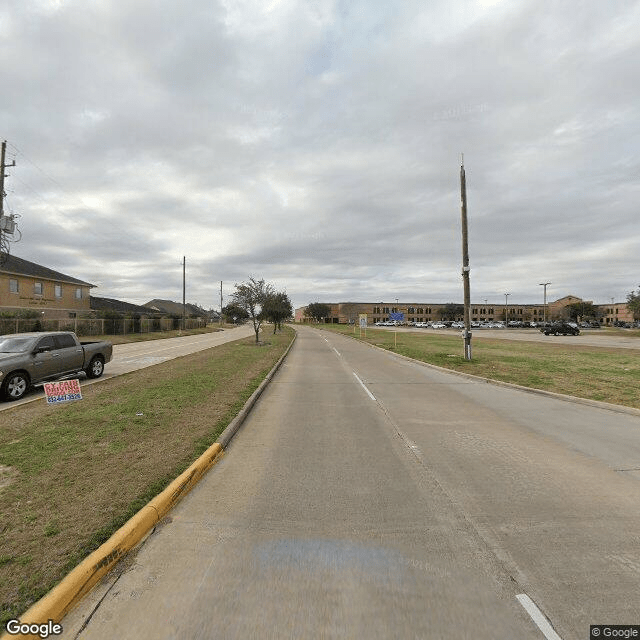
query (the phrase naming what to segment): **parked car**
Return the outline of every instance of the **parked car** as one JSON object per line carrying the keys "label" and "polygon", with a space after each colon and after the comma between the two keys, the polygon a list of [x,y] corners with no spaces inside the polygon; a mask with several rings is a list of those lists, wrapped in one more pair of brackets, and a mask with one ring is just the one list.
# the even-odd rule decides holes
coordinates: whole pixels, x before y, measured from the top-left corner
{"label": "parked car", "polygon": [[0,336],[0,393],[6,400],[19,400],[32,385],[83,372],[90,378],[98,378],[103,374],[104,365],[112,359],[112,343],[102,341],[80,342],[73,332],[39,332],[11,334]]}
{"label": "parked car", "polygon": [[446,327],[448,326],[441,322],[436,322],[432,324],[431,327],[435,329],[439,329],[448,328]]}
{"label": "parked car", "polygon": [[580,331],[579,328],[568,323],[557,323],[547,327],[545,327],[540,330],[542,332],[546,335],[579,335]]}

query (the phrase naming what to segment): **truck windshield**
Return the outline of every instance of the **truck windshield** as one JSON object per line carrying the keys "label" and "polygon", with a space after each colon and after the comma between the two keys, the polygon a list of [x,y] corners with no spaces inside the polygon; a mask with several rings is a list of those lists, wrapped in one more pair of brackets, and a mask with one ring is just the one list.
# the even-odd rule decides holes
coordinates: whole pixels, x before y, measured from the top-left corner
{"label": "truck windshield", "polygon": [[35,338],[16,338],[0,336],[0,352],[5,353],[18,353],[26,351],[32,346]]}

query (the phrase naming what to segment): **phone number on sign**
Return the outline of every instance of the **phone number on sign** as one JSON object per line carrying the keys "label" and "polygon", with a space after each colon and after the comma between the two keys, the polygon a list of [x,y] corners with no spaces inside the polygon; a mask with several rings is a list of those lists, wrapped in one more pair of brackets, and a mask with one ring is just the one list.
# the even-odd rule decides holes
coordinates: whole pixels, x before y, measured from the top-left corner
{"label": "phone number on sign", "polygon": [[74,400],[82,399],[82,395],[79,393],[74,394],[69,394],[54,396],[47,396],[47,403],[51,404],[69,401]]}

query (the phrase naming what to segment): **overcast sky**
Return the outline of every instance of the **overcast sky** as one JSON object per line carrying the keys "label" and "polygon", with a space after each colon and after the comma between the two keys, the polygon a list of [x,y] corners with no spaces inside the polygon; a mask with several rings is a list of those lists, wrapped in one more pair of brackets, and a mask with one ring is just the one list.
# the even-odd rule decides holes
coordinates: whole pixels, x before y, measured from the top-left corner
{"label": "overcast sky", "polygon": [[622,300],[640,284],[640,2],[629,0],[395,0],[4,0],[0,8],[0,137],[7,140],[7,162],[16,161],[5,182],[5,213],[18,213],[22,240],[10,246],[13,254],[95,284],[94,295],[142,303],[154,298],[182,299],[182,258],[186,255],[187,301],[218,308],[221,279],[226,302],[236,283],[256,276],[287,292],[296,307],[313,301],[462,302],[459,163],[463,152],[467,179],[472,301],[521,303],[543,302],[542,282],[549,282],[549,300],[571,294],[599,303]]}

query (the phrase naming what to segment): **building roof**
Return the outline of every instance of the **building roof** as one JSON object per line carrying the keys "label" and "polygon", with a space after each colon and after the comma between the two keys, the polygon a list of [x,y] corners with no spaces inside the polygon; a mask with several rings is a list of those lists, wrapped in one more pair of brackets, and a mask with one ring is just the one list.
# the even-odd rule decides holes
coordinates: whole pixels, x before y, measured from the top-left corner
{"label": "building roof", "polygon": [[0,271],[12,275],[17,275],[33,277],[42,279],[91,287],[97,286],[35,263],[10,254],[3,254],[0,263]]}
{"label": "building roof", "polygon": [[149,315],[153,315],[154,311],[148,307],[137,305],[114,299],[100,297],[90,296],[90,307],[92,310],[103,311],[114,311],[120,313],[135,313]]}
{"label": "building roof", "polygon": [[[183,307],[182,303],[178,303],[170,300],[154,299],[144,305],[144,306],[157,312],[178,315],[182,315],[183,311]],[[210,315],[207,311],[193,304],[186,303],[185,308],[186,314],[207,317]]]}

